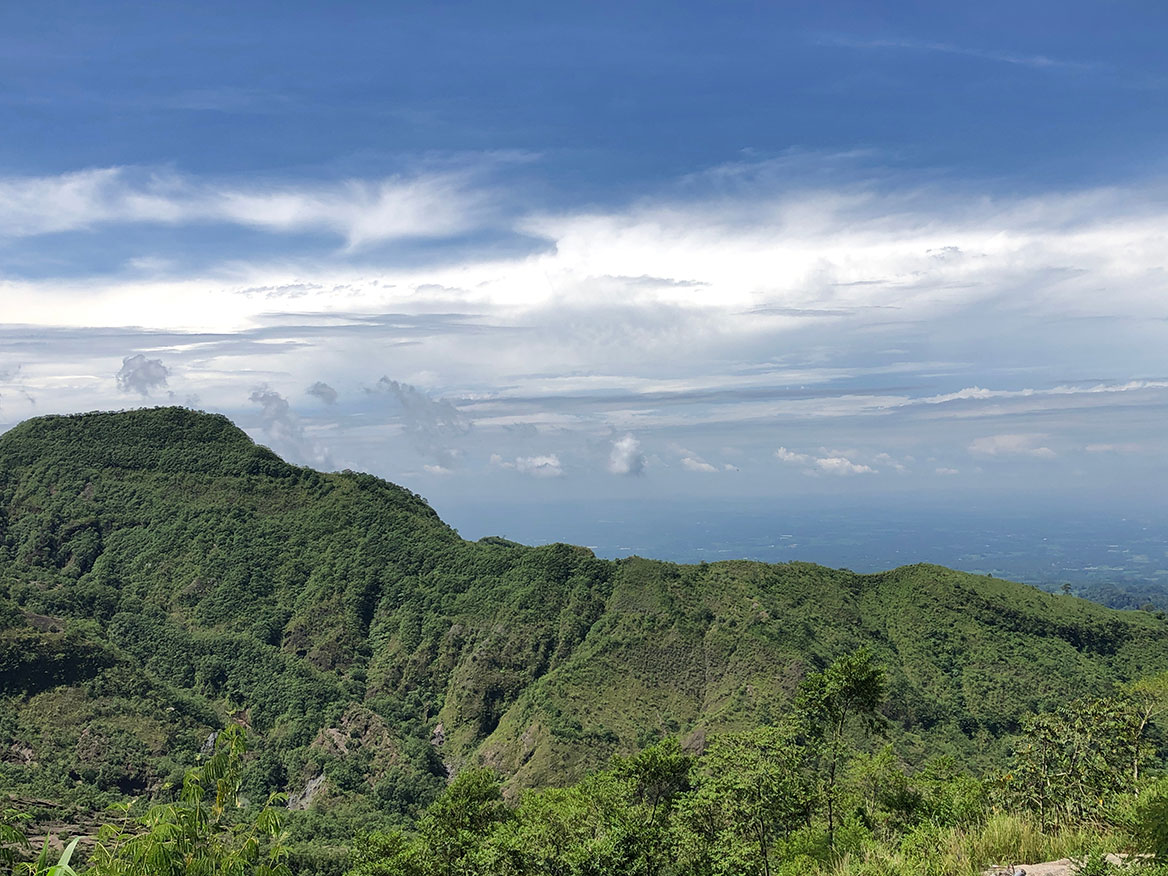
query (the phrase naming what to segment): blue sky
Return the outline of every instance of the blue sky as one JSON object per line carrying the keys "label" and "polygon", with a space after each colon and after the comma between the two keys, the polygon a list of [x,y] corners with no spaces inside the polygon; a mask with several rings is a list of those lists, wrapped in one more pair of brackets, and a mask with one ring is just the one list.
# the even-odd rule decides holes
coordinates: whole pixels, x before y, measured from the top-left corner
{"label": "blue sky", "polygon": [[5,4],[0,23],[0,430],[36,414],[176,402],[223,412],[295,462],[369,470],[422,492],[449,518],[500,498],[500,527],[519,537],[541,503],[579,498],[582,519],[627,500],[686,511],[738,497],[789,511],[803,499],[952,508],[999,501],[1021,508],[1158,509],[1168,477],[1168,290],[1167,7],[1160,3],[725,3]]}

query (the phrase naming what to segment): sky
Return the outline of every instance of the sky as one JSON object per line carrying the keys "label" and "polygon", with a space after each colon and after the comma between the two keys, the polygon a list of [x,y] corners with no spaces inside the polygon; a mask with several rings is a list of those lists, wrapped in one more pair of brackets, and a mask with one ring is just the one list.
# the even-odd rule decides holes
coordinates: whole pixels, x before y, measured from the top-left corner
{"label": "sky", "polygon": [[[467,535],[544,536],[550,506],[567,542],[598,519],[652,519],[662,528],[740,501],[791,518],[802,507],[958,511],[1100,515],[1160,513],[1168,480],[1168,54],[1168,6],[1157,2],[729,2],[719,3],[8,3],[0,14],[0,431],[34,415],[173,404],[220,412],[290,460],[320,468],[367,470],[419,492]],[[734,545],[731,514],[710,539]]]}

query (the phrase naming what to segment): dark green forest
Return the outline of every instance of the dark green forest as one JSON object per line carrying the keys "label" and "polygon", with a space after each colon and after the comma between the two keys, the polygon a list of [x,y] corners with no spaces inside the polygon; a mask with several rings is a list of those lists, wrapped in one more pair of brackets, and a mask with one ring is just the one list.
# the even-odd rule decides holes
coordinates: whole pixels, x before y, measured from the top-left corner
{"label": "dark green forest", "polygon": [[1041,855],[1081,854],[1083,869],[1106,870],[1105,851],[1159,852],[1168,839],[1162,715],[1168,708],[1168,621],[1154,612],[1114,610],[1067,595],[923,564],[867,576],[805,564],[720,563],[685,566],[637,558],[610,562],[569,544],[528,547],[497,538],[463,541],[417,494],[366,474],[322,473],[285,463],[220,416],[161,408],[30,420],[0,436],[0,790],[5,858],[22,872],[47,872],[62,861],[55,845],[37,860],[44,834],[77,841],[64,865],[91,873],[777,873],[920,869],[955,874]]}

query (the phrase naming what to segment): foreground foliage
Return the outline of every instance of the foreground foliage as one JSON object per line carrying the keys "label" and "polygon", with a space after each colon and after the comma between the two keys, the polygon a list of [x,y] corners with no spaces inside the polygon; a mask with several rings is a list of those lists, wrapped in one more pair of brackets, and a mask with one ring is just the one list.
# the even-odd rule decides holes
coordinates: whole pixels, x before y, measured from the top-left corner
{"label": "foreground foliage", "polygon": [[[114,807],[123,814],[119,821],[100,827],[82,871],[90,876],[248,876],[291,876],[281,827],[284,816],[275,797],[245,816],[239,813],[240,768],[246,747],[244,733],[239,727],[229,727],[218,736],[214,752],[202,766],[187,772],[177,801],[152,807],[135,816],[130,803]],[[39,857],[33,862],[15,863],[18,851],[29,843],[9,822],[3,831],[5,861],[14,865],[12,873],[30,876],[67,876],[75,871],[71,865],[79,840],[73,839],[58,859],[51,855],[47,837]]]}
{"label": "foreground foliage", "polygon": [[[829,876],[915,872],[939,876],[974,876],[989,866],[1070,856],[1080,857],[1079,876],[1111,876],[1106,851],[1127,850],[1149,875],[1168,860],[1168,778],[1149,776],[1146,766],[1157,766],[1157,716],[1168,703],[1150,701],[1148,691],[1163,691],[1168,673],[1106,699],[1084,699],[1027,720],[1010,759],[997,774],[978,779],[944,756],[910,772],[881,737],[884,672],[868,651],[860,650],[803,679],[792,710],[775,725],[715,737],[701,753],[685,751],[674,737],[660,741],[568,787],[525,792],[515,805],[505,802],[500,776],[485,768],[467,768],[456,775],[412,829],[371,833],[352,842],[346,876],[538,876],[633,876],[767,876],[813,872]],[[234,724],[218,734],[206,763],[186,773],[178,798],[137,813],[123,804],[120,821],[102,826],[78,865],[76,838],[54,862],[47,839],[36,861],[22,862],[28,848],[11,809],[0,823],[0,854],[13,873],[31,876],[178,876],[182,874],[281,876],[314,870],[310,858],[290,859],[280,796],[253,805],[240,796],[241,769],[247,758],[245,730]]]}
{"label": "foreground foliage", "polygon": [[[1103,855],[1110,851],[1134,852],[1140,867],[1153,873],[1168,853],[1168,779],[1135,779],[1154,754],[1138,704],[1130,699],[1086,699],[1029,719],[1011,758],[999,773],[980,780],[959,768],[951,757],[936,758],[910,774],[887,745],[864,751],[880,727],[875,718],[882,694],[882,672],[865,651],[842,658],[802,683],[797,707],[780,725],[718,737],[702,754],[686,754],[673,739],[658,743],[569,788],[526,793],[513,810],[502,806],[499,779],[484,769],[459,774],[412,834],[381,834],[357,845],[347,876],[439,876],[443,874],[669,874],[673,876],[920,873],[939,876],[974,876],[990,866],[1073,857],[1080,859],[1079,876],[1106,876],[1114,868]],[[853,711],[862,734],[844,734],[849,708]]]}

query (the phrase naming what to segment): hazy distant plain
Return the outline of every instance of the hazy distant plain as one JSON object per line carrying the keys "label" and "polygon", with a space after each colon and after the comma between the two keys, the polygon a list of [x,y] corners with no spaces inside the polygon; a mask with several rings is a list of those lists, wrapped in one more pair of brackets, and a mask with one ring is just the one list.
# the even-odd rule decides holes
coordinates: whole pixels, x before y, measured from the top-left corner
{"label": "hazy distant plain", "polygon": [[468,539],[496,533],[526,543],[567,542],[585,544],[604,557],[638,555],[686,563],[744,558],[769,562],[806,561],[868,573],[920,561],[1036,584],[1072,583],[1156,586],[1168,591],[1168,538],[1165,518],[1149,511],[1132,517],[1073,508],[1014,513],[988,509],[893,509],[871,505],[752,500],[711,502],[698,510],[661,502],[585,503],[549,503],[537,508],[474,504],[438,511]]}

